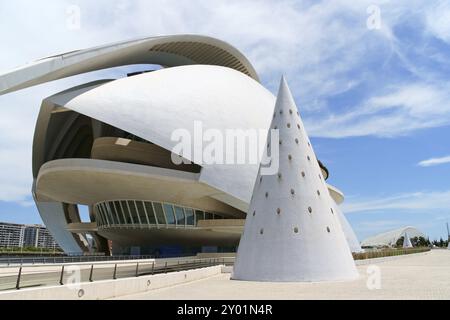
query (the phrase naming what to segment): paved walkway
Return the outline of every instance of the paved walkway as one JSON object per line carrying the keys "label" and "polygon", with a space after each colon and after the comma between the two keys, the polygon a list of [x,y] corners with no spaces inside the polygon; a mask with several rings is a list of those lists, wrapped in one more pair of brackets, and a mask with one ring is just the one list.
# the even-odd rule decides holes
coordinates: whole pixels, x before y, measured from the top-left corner
{"label": "paved walkway", "polygon": [[[230,280],[230,274],[224,274],[195,282],[124,297],[120,299],[139,299],[143,300],[160,299],[178,300],[187,299],[208,299],[212,300],[245,299],[266,299],[270,300],[279,299],[378,299],[450,299],[450,250],[434,250],[424,254],[415,254],[392,260],[377,263],[374,267],[370,265],[363,265],[357,266],[361,277],[357,280],[348,282],[308,283],[277,283],[236,281]],[[380,272],[380,282],[377,281],[376,272],[378,268]],[[373,289],[369,289],[367,284],[368,282]],[[379,283],[380,289],[375,289]]]}

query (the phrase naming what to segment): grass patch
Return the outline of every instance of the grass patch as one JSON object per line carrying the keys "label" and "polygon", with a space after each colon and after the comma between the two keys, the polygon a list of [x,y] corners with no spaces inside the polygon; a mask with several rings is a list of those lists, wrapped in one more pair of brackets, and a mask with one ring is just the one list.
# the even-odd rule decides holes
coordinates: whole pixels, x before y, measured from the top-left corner
{"label": "grass patch", "polygon": [[353,258],[356,260],[363,260],[368,259],[385,257],[412,254],[426,252],[432,250],[428,247],[421,247],[417,248],[410,248],[406,249],[400,248],[391,248],[375,250],[368,251],[360,253],[353,253]]}

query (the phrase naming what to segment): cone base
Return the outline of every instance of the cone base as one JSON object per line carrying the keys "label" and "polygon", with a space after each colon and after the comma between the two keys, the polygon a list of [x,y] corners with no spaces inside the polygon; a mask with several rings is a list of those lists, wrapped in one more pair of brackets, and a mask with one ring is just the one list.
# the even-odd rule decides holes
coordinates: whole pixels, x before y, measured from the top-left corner
{"label": "cone base", "polygon": [[261,275],[256,274],[246,275],[237,275],[234,271],[232,274],[230,280],[243,281],[268,282],[317,282],[350,281],[357,280],[360,276],[355,267],[354,269],[346,273],[334,274],[310,275],[299,274],[295,274],[283,275],[274,273]]}

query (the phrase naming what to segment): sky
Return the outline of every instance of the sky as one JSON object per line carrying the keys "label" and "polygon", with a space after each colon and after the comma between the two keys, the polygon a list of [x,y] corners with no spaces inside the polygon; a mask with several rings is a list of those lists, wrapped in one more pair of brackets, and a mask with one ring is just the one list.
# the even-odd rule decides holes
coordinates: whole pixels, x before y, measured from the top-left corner
{"label": "sky", "polygon": [[[360,240],[377,233],[408,225],[415,226],[433,239],[446,238],[445,224],[450,218],[450,2],[425,0],[365,1],[223,1],[171,0],[162,1],[16,0],[0,2],[0,74],[43,57],[119,41],[151,36],[192,33],[216,37],[233,45],[247,56],[260,76],[262,84],[275,94],[281,75],[285,75],[293,93],[318,157],[330,170],[329,182],[344,192],[346,198],[342,208]],[[42,223],[31,198],[31,153],[34,128],[42,99],[72,86],[99,78],[123,77],[127,71],[119,68],[64,79],[0,97],[0,221],[24,223]]]}

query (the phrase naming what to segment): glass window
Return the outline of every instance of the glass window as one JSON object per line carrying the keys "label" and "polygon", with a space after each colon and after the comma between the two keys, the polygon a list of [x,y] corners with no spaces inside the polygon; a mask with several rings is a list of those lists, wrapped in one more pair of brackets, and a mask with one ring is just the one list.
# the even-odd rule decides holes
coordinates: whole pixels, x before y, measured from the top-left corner
{"label": "glass window", "polygon": [[150,224],[156,224],[155,216],[153,210],[153,208],[151,202],[146,202],[144,203],[147,214],[149,221]]}
{"label": "glass window", "polygon": [[200,220],[204,220],[204,212],[199,210],[195,210],[195,221],[197,226],[198,221]]}
{"label": "glass window", "polygon": [[193,210],[189,208],[185,208],[184,210],[186,215],[186,224],[191,226],[195,225],[195,221],[194,212]]}
{"label": "glass window", "polygon": [[105,203],[104,205],[106,209],[106,211],[108,215],[109,220],[110,220],[112,225],[118,224],[117,220],[116,222],[116,217],[114,212],[112,211],[109,203]]}
{"label": "glass window", "polygon": [[100,205],[101,211],[103,216],[105,220],[107,225],[110,225],[111,223],[108,216],[103,203],[101,204]]}
{"label": "glass window", "polygon": [[213,215],[211,213],[207,212],[205,214],[205,218],[206,220],[210,220],[213,219]]}
{"label": "glass window", "polygon": [[158,224],[162,224],[165,225],[166,223],[166,222],[163,209],[161,203],[158,203],[154,202],[153,205]]}
{"label": "glass window", "polygon": [[149,222],[148,222],[144,208],[144,205],[142,201],[135,201],[137,208],[141,223],[144,224],[149,224]]}
{"label": "glass window", "polygon": [[168,224],[175,224],[176,222],[175,214],[174,213],[173,206],[169,204],[164,204],[164,210],[166,215],[167,223]]}
{"label": "glass window", "polygon": [[123,213],[124,213],[126,219],[126,223],[128,224],[132,224],[133,222],[129,212],[128,206],[126,201],[120,201],[121,208]]}
{"label": "glass window", "polygon": [[136,207],[134,201],[128,201],[127,200],[130,211],[133,222],[133,224],[140,224],[139,218]]}
{"label": "glass window", "polygon": [[114,219],[115,219],[117,224],[121,224],[122,222],[120,220],[120,216],[121,214],[119,210],[117,210],[116,205],[115,207],[114,202],[110,202],[109,205],[109,206],[114,214]]}
{"label": "glass window", "polygon": [[120,205],[119,201],[115,201],[114,203],[113,201],[113,205],[117,213],[117,214],[120,224],[126,224],[126,222],[124,214],[120,206]]}
{"label": "glass window", "polygon": [[97,224],[100,225],[104,225],[104,222],[101,216],[100,208],[99,205],[96,205],[96,209],[97,213],[96,217],[97,219]]}
{"label": "glass window", "polygon": [[186,223],[185,221],[185,217],[184,213],[183,208],[176,206],[175,207],[175,211],[176,215],[177,225],[182,225],[183,227]]}

